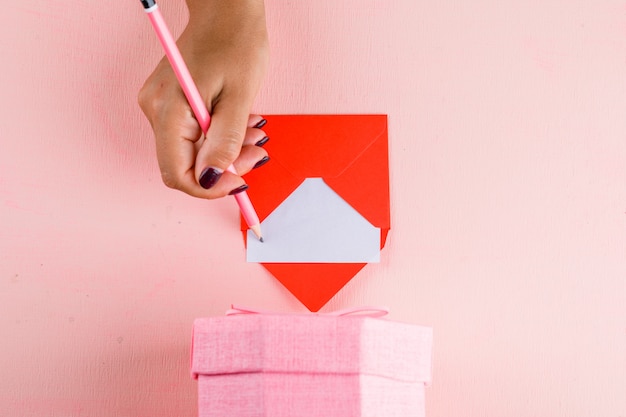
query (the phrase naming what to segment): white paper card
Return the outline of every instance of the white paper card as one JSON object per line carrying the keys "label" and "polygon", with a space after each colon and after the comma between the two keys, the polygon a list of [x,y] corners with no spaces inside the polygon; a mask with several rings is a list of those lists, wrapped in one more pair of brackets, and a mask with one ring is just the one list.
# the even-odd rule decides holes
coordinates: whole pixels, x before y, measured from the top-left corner
{"label": "white paper card", "polygon": [[380,228],[375,227],[326,184],[321,178],[308,178],[261,223],[264,240],[262,244],[249,229],[247,236],[247,261],[265,263],[363,263],[380,262]]}

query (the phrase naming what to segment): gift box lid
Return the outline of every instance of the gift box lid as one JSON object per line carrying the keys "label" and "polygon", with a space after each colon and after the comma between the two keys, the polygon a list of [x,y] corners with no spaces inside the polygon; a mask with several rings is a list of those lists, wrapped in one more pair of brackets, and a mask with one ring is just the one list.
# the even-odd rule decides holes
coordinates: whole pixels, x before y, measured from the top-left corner
{"label": "gift box lid", "polygon": [[360,316],[335,316],[310,314],[300,315],[246,314],[222,317],[195,319],[193,330],[191,371],[193,376],[260,372],[358,374],[374,375],[409,382],[430,383],[431,371],[432,328],[395,322],[383,319]]}

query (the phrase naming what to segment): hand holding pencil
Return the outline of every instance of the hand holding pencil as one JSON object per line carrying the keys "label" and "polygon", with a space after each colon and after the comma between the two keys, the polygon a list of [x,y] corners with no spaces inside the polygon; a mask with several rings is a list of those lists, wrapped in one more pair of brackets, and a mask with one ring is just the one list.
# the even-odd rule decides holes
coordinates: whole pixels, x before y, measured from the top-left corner
{"label": "hand holding pencil", "polygon": [[268,155],[261,146],[268,140],[261,128],[265,120],[249,112],[267,67],[268,51],[263,4],[262,0],[246,0],[235,2],[225,2],[218,0],[189,0],[190,20],[176,46],[154,0],[141,0],[166,51],[167,57],[162,60],[141,89],[139,96],[140,105],[151,124],[155,135],[158,159],[164,184],[197,197],[211,199],[231,194],[236,196],[247,222],[250,210],[256,217],[245,192],[247,186],[240,176],[268,161]]}

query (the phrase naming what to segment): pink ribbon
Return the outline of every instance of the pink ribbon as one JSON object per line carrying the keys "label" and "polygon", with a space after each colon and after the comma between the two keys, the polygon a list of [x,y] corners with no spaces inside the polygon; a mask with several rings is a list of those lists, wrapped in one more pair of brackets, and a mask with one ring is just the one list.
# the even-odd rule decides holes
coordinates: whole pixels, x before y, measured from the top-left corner
{"label": "pink ribbon", "polygon": [[[389,313],[389,310],[385,307],[362,306],[364,307],[359,307],[349,308],[327,313],[306,313],[294,314],[303,316],[310,315],[333,316],[339,317],[348,316],[361,316],[375,318],[383,317]],[[281,313],[231,305],[231,309],[226,312],[226,316],[252,314],[275,315],[295,315],[292,313]]]}

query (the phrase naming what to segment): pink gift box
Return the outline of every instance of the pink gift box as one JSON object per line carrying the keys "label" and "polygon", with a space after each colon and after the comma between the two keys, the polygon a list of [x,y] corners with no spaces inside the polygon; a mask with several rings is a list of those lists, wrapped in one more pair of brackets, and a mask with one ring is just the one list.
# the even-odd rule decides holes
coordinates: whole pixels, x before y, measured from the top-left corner
{"label": "pink gift box", "polygon": [[424,416],[424,389],[431,377],[432,329],[360,315],[317,315],[241,314],[222,317],[197,319],[194,323],[192,350],[192,374],[198,381],[200,417],[226,416],[243,417],[361,417]]}

